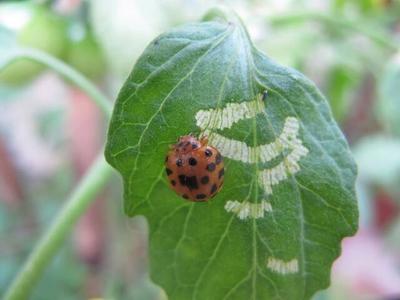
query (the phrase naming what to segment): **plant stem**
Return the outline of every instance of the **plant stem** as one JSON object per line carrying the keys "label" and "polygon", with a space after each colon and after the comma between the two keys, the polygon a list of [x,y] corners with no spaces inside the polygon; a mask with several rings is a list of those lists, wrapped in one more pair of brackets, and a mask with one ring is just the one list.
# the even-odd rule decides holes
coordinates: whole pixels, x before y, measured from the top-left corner
{"label": "plant stem", "polygon": [[[84,213],[91,201],[93,201],[100,190],[106,183],[112,173],[112,168],[105,162],[102,150],[99,156],[86,173],[50,226],[26,261],[11,285],[5,295],[5,300],[20,300],[28,298],[32,289],[41,276],[46,267],[61,246],[80,216]],[[23,58],[27,58],[40,63],[52,69],[86,92],[91,99],[103,110],[108,120],[112,112],[112,105],[104,95],[85,77],[77,71],[58,59],[46,53],[39,50],[26,48],[18,48],[12,55],[8,61],[1,65],[0,69],[13,61]]]}
{"label": "plant stem", "polygon": [[6,294],[4,300],[16,300],[27,299],[34,285],[40,278],[40,276],[51,259],[56,253],[78,219],[85,211],[87,207],[107,181],[112,173],[112,169],[105,161],[101,153],[96,161],[87,172],[73,192],[68,200],[51,225],[47,232],[42,238],[39,243],[31,254]]}
{"label": "plant stem", "polygon": [[22,58],[26,58],[40,63],[52,69],[64,77],[83,90],[102,110],[109,119],[111,117],[112,109],[112,105],[110,101],[99,91],[97,87],[84,76],[83,75],[60,60],[42,51],[36,49],[26,48],[19,48],[16,53],[12,59],[8,61],[8,64],[15,60]]}
{"label": "plant stem", "polygon": [[331,15],[318,12],[297,12],[293,13],[274,16],[269,16],[268,21],[273,25],[282,25],[301,22],[308,21],[317,21],[325,23],[329,25],[342,27],[359,33],[367,37],[376,43],[382,46],[394,51],[398,51],[400,47],[398,43],[394,42],[392,38],[386,33],[377,31],[369,26],[365,26],[365,23],[357,21],[353,21],[345,18],[342,16]]}

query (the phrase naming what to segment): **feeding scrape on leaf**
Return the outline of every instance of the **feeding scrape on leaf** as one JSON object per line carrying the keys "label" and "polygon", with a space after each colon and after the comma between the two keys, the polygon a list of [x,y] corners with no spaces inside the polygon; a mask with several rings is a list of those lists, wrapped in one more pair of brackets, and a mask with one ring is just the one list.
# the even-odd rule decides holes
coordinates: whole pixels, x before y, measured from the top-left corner
{"label": "feeding scrape on leaf", "polygon": [[[234,18],[230,22],[222,20],[194,23],[181,26],[161,35],[149,45],[138,61],[122,89],[117,100],[109,130],[106,152],[107,161],[121,173],[124,183],[124,208],[128,216],[145,215],[149,224],[151,278],[164,289],[170,299],[308,299],[318,290],[328,287],[332,262],[340,254],[340,243],[343,237],[354,234],[357,226],[357,208],[354,191],[355,169],[346,141],[332,118],[327,102],[314,85],[299,72],[279,65],[255,48],[241,22]],[[164,168],[164,160],[170,146],[180,137],[190,133],[199,136],[207,136],[211,145],[219,150],[224,157],[225,167],[225,183],[221,191],[209,203],[189,203],[178,196],[169,188]]]}

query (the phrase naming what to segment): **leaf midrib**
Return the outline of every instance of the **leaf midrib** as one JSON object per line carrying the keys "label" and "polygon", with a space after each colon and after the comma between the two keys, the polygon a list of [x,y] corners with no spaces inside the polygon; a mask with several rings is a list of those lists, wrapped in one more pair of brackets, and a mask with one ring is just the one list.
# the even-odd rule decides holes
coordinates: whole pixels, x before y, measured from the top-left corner
{"label": "leaf midrib", "polygon": [[[298,187],[294,186],[296,197],[299,204],[298,208],[299,212],[300,228],[300,236],[299,240],[300,248],[300,257],[302,262],[301,269],[301,276],[303,279],[303,294],[302,298],[304,299],[307,285],[306,280],[306,259],[304,247],[305,232],[304,221],[304,215],[302,199]],[[251,45],[252,49],[248,52],[247,59],[249,64],[251,64],[252,76],[253,81],[259,83],[265,90],[269,91],[270,89],[257,79],[256,73],[258,69],[255,64],[253,59],[251,50],[255,50],[254,46]],[[263,116],[264,116],[266,121],[269,126],[272,133],[274,139],[277,139],[278,136],[268,117],[265,109]],[[289,178],[293,181],[296,180],[293,174],[289,174]],[[253,219],[254,224],[253,228],[258,232],[256,221]],[[258,166],[259,154],[257,155],[256,162],[257,168]],[[257,179],[259,176],[259,172],[258,167],[256,173]],[[259,190],[258,184],[256,187],[257,191]],[[284,159],[281,154],[280,156]],[[256,134],[253,135],[256,136]]]}

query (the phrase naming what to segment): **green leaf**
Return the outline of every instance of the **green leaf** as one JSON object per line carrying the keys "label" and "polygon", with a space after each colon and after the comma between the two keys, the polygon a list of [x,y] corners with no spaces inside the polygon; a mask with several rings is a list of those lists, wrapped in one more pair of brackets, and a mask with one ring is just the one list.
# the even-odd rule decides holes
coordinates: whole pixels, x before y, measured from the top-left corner
{"label": "green leaf", "polygon": [[395,55],[395,56],[388,64],[385,69],[384,75],[382,77],[379,83],[379,101],[377,107],[378,118],[380,119],[382,123],[390,132],[400,136],[400,99],[399,95],[400,77],[400,52]]}
{"label": "green leaf", "polygon": [[[140,58],[119,94],[111,121],[105,155],[108,162],[122,174],[124,185],[124,209],[128,216],[145,215],[149,221],[151,278],[164,289],[170,299],[308,299],[318,290],[328,287],[332,262],[340,254],[340,240],[356,232],[358,215],[354,189],[356,169],[345,140],[332,118],[326,101],[312,82],[296,71],[279,65],[253,47],[245,28],[237,19],[222,20],[188,24],[174,29],[160,36],[151,43]],[[218,148],[225,157],[225,183],[223,189],[211,201],[204,203],[190,203],[176,195],[169,187],[164,168],[165,155],[177,137],[191,133],[198,135],[207,134],[211,144]]]}

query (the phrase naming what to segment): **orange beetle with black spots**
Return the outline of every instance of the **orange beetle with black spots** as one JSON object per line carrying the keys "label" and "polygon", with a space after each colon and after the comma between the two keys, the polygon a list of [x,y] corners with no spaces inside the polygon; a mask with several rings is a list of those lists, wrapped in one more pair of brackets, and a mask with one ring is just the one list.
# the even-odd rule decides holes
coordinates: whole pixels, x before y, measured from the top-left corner
{"label": "orange beetle with black spots", "polygon": [[192,135],[187,135],[179,138],[178,142],[172,146],[166,157],[165,161],[166,171],[171,188],[180,196],[188,200],[196,202],[204,202],[215,196],[220,190],[224,181],[224,166],[223,157],[217,149],[209,145],[207,138],[198,139]]}

